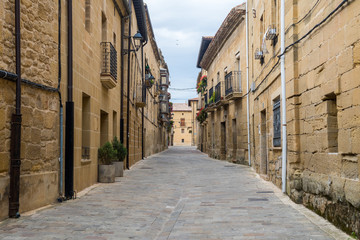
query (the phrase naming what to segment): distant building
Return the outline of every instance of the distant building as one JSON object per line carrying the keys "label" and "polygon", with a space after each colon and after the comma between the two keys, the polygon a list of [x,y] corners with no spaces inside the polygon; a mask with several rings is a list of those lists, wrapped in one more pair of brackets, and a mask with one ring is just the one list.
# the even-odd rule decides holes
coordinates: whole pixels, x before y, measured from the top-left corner
{"label": "distant building", "polygon": [[194,146],[198,146],[199,139],[198,138],[199,123],[196,119],[197,114],[199,110],[198,98],[188,99],[188,106],[191,107],[192,114],[191,115],[192,132],[191,135],[191,145]]}
{"label": "distant building", "polygon": [[192,134],[193,130],[192,117],[192,111],[191,107],[189,107],[187,103],[174,103],[173,106],[173,115],[174,127],[173,125],[174,133],[174,137],[173,142],[174,146],[191,146],[192,144]]}

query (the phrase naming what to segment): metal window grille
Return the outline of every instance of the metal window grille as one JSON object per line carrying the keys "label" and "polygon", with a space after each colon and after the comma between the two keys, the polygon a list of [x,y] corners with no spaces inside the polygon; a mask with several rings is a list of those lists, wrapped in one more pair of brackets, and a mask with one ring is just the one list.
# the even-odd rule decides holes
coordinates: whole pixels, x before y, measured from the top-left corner
{"label": "metal window grille", "polygon": [[90,159],[90,147],[82,147],[82,159]]}
{"label": "metal window grille", "polygon": [[103,42],[101,43],[102,51],[102,63],[101,74],[104,75],[109,75],[113,77],[116,82],[117,78],[117,52],[111,42]]}
{"label": "metal window grille", "polygon": [[273,127],[274,131],[273,140],[273,146],[276,147],[280,147],[281,145],[281,125],[280,106],[280,99],[279,99],[274,102],[273,113]]}
{"label": "metal window grille", "polygon": [[207,93],[205,93],[204,95],[204,99],[205,109],[208,105],[208,100]]}

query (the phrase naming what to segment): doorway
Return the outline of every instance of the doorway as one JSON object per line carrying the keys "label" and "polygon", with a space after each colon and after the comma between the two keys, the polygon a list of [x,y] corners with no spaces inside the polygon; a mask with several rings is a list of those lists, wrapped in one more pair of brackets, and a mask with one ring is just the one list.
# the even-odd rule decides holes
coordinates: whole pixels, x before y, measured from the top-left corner
{"label": "doorway", "polygon": [[226,122],[221,122],[221,142],[220,151],[221,159],[226,159]]}
{"label": "doorway", "polygon": [[261,151],[260,152],[261,156],[260,165],[260,173],[263,174],[267,175],[267,167],[268,163],[267,154],[267,136],[266,117],[266,110],[262,110],[264,111],[261,111],[261,117],[260,136],[260,147]]}
{"label": "doorway", "polygon": [[233,160],[235,160],[236,162],[237,146],[237,132],[236,123],[236,119],[233,119],[232,122],[232,130],[233,146]]}

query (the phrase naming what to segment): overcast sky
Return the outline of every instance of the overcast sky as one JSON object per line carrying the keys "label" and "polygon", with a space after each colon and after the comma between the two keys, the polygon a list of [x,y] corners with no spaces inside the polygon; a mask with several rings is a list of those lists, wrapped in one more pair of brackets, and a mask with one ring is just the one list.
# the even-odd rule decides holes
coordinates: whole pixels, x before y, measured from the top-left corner
{"label": "overcast sky", "polygon": [[[148,7],[153,28],[158,46],[161,49],[169,68],[171,85],[170,90],[172,97],[171,102],[184,102],[191,98],[198,97],[195,89],[196,81],[200,69],[196,68],[196,64],[202,36],[214,36],[225,18],[232,8],[244,2],[244,0],[177,0],[144,0]],[[193,88],[193,90],[185,90],[181,91],[175,89],[185,89],[188,88]]]}

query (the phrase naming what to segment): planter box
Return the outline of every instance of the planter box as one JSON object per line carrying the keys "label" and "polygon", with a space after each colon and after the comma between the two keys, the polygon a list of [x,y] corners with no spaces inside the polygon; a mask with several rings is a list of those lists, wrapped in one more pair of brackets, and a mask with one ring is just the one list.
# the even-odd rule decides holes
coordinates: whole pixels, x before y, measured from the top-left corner
{"label": "planter box", "polygon": [[123,162],[122,162],[116,161],[118,162],[113,162],[113,164],[115,167],[115,177],[123,177]]}
{"label": "planter box", "polygon": [[115,166],[113,165],[98,165],[98,181],[101,183],[111,183],[115,182]]}

